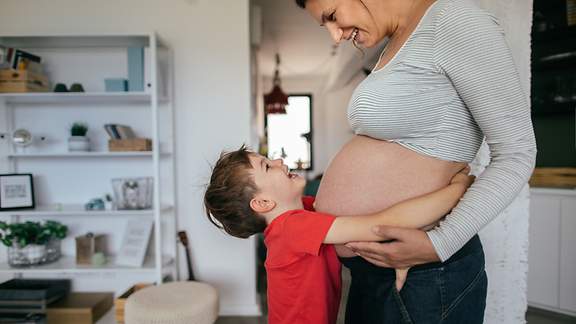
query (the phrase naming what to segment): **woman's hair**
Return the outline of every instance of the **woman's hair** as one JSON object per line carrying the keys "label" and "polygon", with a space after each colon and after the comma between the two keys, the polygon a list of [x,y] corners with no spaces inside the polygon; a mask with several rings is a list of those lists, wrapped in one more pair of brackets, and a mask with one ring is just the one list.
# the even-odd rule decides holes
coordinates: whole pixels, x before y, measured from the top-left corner
{"label": "woman's hair", "polygon": [[[353,42],[353,46],[359,51],[362,58],[366,55],[365,54],[364,50],[360,47],[358,45],[354,40]],[[307,0],[295,0],[296,4],[300,7],[304,9],[305,9]]]}
{"label": "woman's hair", "polygon": [[217,227],[222,229],[232,236],[243,238],[247,238],[253,234],[263,232],[267,225],[264,217],[256,213],[250,206],[250,202],[258,190],[248,170],[252,168],[249,157],[252,153],[243,145],[239,150],[226,153],[222,153],[219,159],[213,168],[211,178],[204,196],[204,204],[208,219]]}

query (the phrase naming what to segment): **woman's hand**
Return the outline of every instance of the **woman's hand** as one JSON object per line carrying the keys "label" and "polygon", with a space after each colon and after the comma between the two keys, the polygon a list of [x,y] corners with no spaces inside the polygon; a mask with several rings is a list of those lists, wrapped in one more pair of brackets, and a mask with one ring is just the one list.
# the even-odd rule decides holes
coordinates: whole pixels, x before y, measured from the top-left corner
{"label": "woman's hand", "polygon": [[416,265],[441,261],[425,231],[420,230],[385,226],[376,226],[373,230],[377,235],[381,236],[383,241],[392,241],[383,243],[373,242],[352,242],[345,244],[351,250],[371,263],[381,267],[394,268],[408,268]]}

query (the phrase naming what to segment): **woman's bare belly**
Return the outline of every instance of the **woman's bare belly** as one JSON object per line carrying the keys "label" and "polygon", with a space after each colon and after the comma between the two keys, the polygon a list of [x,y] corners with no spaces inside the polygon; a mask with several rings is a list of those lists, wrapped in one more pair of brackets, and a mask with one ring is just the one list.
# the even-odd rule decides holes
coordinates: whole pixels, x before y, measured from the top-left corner
{"label": "woman's bare belly", "polygon": [[[376,212],[385,209],[398,202],[427,193],[434,191],[447,185],[451,178],[466,164],[441,160],[419,154],[413,151],[394,143],[378,140],[363,136],[354,136],[340,151],[331,162],[322,179],[316,199],[316,211],[337,215],[356,215]],[[337,246],[337,251],[340,256],[348,257],[355,255],[343,246]]]}

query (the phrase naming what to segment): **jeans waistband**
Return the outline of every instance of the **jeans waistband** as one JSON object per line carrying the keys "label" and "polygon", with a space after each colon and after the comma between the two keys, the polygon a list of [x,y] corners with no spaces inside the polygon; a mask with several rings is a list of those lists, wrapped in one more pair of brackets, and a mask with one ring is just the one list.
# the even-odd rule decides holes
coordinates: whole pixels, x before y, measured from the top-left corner
{"label": "jeans waistband", "polygon": [[[417,271],[438,268],[444,265],[458,260],[464,257],[479,251],[482,251],[482,245],[478,236],[477,234],[457,252],[444,262],[437,262],[418,265],[411,268],[411,271]],[[394,275],[394,269],[390,268],[383,268],[372,264],[360,257],[341,258],[339,258],[341,263],[355,273],[367,273],[383,275]]]}

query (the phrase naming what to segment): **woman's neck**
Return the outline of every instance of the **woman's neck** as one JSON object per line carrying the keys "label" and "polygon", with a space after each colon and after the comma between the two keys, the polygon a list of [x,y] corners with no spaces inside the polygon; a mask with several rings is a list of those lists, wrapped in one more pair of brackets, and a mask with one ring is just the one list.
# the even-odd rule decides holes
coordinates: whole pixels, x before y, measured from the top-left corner
{"label": "woman's neck", "polygon": [[391,39],[399,37],[407,30],[410,30],[415,21],[417,22],[419,17],[421,16],[421,12],[426,10],[431,3],[436,0],[388,0],[386,1],[378,1],[380,8],[376,8],[375,12],[379,13],[380,17],[376,17],[376,21],[383,21],[387,22],[387,26],[380,26],[384,29],[383,34]]}

